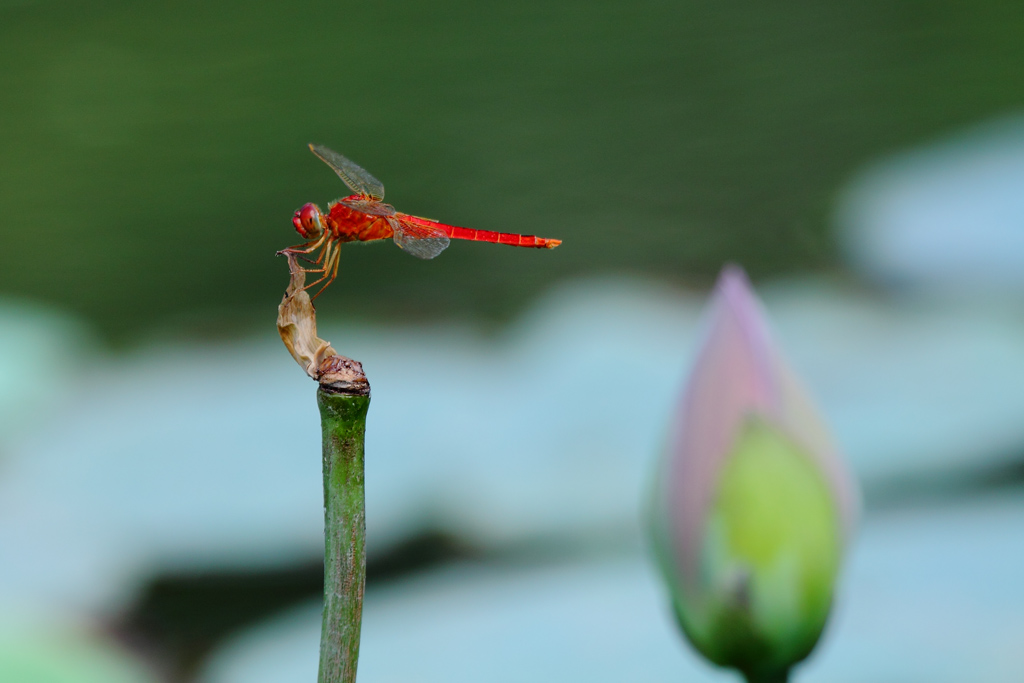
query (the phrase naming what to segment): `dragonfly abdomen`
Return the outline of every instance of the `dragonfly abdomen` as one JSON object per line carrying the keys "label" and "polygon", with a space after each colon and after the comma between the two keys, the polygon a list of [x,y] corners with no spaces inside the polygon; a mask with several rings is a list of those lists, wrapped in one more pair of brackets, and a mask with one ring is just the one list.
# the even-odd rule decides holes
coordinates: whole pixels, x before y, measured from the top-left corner
{"label": "dragonfly abdomen", "polygon": [[505,233],[467,228],[440,223],[413,216],[405,216],[406,220],[412,223],[442,229],[450,238],[471,241],[477,241],[510,245],[511,246],[541,248],[553,248],[561,244],[561,240],[542,238],[531,235],[523,235],[511,233]]}
{"label": "dragonfly abdomen", "polygon": [[511,233],[504,233],[451,226],[452,231],[450,237],[457,239],[503,244],[521,247],[546,248],[552,248],[561,244],[560,240],[542,238],[532,235],[523,235]]}

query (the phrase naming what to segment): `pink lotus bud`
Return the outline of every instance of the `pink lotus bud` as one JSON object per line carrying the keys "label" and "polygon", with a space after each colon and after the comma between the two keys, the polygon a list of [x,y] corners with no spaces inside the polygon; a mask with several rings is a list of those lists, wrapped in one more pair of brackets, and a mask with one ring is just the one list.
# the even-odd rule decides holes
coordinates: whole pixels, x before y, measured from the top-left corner
{"label": "pink lotus bud", "polygon": [[656,552],[682,629],[694,646],[713,663],[738,669],[751,681],[784,681],[791,666],[812,652],[829,614],[836,575],[857,514],[858,494],[816,409],[774,343],[762,309],[741,268],[726,267],[712,295],[707,334],[671,423],[667,449],[656,480],[652,519]]}

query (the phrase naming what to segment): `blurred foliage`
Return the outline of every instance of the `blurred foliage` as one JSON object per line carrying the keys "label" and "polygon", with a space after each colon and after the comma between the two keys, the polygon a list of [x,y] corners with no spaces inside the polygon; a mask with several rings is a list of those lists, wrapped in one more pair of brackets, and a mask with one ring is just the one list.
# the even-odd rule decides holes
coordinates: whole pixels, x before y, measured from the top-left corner
{"label": "blurred foliage", "polygon": [[343,254],[342,281],[318,302],[323,310],[363,316],[502,315],[556,279],[598,271],[639,271],[678,280],[711,278],[724,260],[740,261],[755,275],[832,267],[836,261],[827,221],[835,193],[858,167],[880,155],[1022,105],[1019,76],[1024,66],[1024,15],[1013,0],[950,2],[610,2],[433,3],[412,1],[283,3],[260,2],[0,0],[0,292],[31,296],[84,313],[116,337],[170,321],[265,319],[268,331],[288,273],[273,251],[298,241],[288,219],[303,201],[325,202],[346,192],[336,177],[305,148],[308,141],[320,141],[350,156],[385,182],[389,200],[401,210],[466,226],[563,238],[566,244],[551,253],[456,242],[438,263],[420,262],[390,245],[355,246]]}

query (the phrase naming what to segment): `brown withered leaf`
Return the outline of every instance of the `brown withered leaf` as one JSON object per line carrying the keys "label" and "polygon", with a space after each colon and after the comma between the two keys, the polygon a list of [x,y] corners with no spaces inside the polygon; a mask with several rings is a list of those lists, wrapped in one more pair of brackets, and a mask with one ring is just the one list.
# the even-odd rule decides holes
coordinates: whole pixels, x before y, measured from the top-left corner
{"label": "brown withered leaf", "polygon": [[278,310],[277,326],[282,340],[292,356],[308,375],[315,380],[319,379],[319,368],[328,358],[339,355],[327,341],[320,339],[317,335],[316,314],[308,292],[304,289],[306,274],[298,263],[296,254],[285,252],[290,272],[290,281]]}

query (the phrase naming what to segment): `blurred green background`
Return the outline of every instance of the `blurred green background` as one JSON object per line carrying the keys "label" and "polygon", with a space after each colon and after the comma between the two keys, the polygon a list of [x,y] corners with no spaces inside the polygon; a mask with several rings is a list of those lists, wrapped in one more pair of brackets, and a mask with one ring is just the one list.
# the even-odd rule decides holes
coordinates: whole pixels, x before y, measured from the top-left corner
{"label": "blurred green background", "polygon": [[285,264],[273,252],[298,241],[288,219],[306,201],[326,202],[347,192],[337,178],[305,148],[308,141],[319,141],[348,155],[381,179],[398,209],[471,227],[563,238],[564,245],[552,253],[456,242],[437,262],[420,262],[388,244],[345,249],[341,283],[318,302],[324,312],[377,319],[505,318],[554,281],[594,272],[641,272],[679,282],[707,283],[725,260],[741,261],[755,277],[840,267],[828,226],[836,192],[868,160],[1019,106],[1024,98],[1024,15],[1016,2],[621,2],[426,3],[409,0],[362,3],[1,1],[0,12],[0,290],[85,314],[114,342],[157,328],[207,333],[266,325],[285,283]]}
{"label": "blurred green background", "polygon": [[[651,681],[722,681],[682,647],[649,575],[637,521],[674,399],[691,360],[707,289],[725,261],[739,262],[753,278],[786,351],[818,399],[866,493],[866,516],[834,628],[808,680],[1017,683],[1024,630],[1020,529],[1024,526],[1024,265],[1024,202],[1024,15],[1018,2],[611,2],[425,3],[0,0],[0,676],[24,663],[67,670],[66,682],[207,683],[314,680],[319,630],[322,536],[319,439],[311,384],[283,351],[272,325],[288,271],[275,251],[300,241],[289,219],[308,200],[323,206],[349,191],[306,147],[320,141],[380,177],[397,209],[467,227],[561,238],[553,252],[456,242],[436,261],[419,261],[390,244],[346,245],[338,283],[317,301],[322,334],[366,367],[374,382],[367,464],[370,583],[361,678],[366,681],[435,680],[634,680],[643,662]],[[121,680],[94,653],[135,661]]]}

